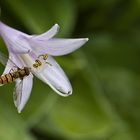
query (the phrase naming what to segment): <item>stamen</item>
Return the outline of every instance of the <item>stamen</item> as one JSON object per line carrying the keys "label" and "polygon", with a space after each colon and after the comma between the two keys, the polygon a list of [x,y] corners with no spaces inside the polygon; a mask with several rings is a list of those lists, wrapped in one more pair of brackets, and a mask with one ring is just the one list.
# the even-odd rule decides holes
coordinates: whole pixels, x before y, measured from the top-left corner
{"label": "stamen", "polygon": [[46,63],[50,65],[51,67],[52,65],[52,64],[46,61]]}
{"label": "stamen", "polygon": [[43,57],[44,60],[47,60],[48,56],[47,54],[41,54],[43,55],[39,55],[38,58]]}
{"label": "stamen", "polygon": [[43,57],[44,60],[47,60],[48,56],[46,53]]}

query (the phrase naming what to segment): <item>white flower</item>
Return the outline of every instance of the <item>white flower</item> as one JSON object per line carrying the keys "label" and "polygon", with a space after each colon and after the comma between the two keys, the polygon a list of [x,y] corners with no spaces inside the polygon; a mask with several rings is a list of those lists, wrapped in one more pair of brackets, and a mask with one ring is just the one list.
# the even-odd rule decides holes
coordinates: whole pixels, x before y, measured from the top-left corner
{"label": "white flower", "polygon": [[[33,79],[33,74],[39,78],[41,80],[47,84],[57,93],[62,96],[67,96],[72,94],[72,88],[70,83],[67,77],[64,72],[61,68],[53,58],[52,56],[57,56],[69,54],[79,48],[88,41],[88,38],[74,39],[65,39],[53,38],[56,34],[58,32],[59,28],[58,24],[56,24],[48,31],[40,35],[28,35],[12,28],[8,26],[1,22],[0,23],[0,35],[3,39],[8,49],[9,53],[9,59],[3,74],[10,73],[8,72],[16,66],[9,61],[11,60],[20,68],[27,67],[31,68],[31,72],[29,76],[23,78],[23,82],[22,86],[21,83],[20,85],[21,79],[16,80],[16,86],[15,93],[16,97],[14,101],[19,113],[23,109],[30,95],[32,87]],[[35,60],[41,61],[41,65],[36,67],[33,65],[36,64]],[[44,56],[48,56],[48,58],[44,60]]]}

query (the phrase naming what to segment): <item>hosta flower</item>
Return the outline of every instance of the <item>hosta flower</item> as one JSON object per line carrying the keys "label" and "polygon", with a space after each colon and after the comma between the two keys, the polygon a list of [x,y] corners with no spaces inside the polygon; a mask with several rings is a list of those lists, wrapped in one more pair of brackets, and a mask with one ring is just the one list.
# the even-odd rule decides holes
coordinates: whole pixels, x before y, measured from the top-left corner
{"label": "hosta flower", "polygon": [[[9,55],[9,59],[3,74],[9,73],[10,70],[15,68],[18,67],[20,68],[27,67],[31,69],[31,71],[30,75],[22,79],[17,79],[16,81],[16,85],[14,93],[14,101],[19,113],[23,109],[30,95],[32,87],[33,79],[33,75],[37,76],[38,78],[47,84],[57,93],[62,96],[67,96],[72,94],[72,88],[70,83],[64,72],[61,68],[53,58],[52,56],[57,56],[69,54],[79,48],[89,40],[87,38],[73,39],[67,39],[53,38],[59,30],[59,26],[56,24],[48,31],[40,35],[29,35],[14,29],[8,26],[1,22],[0,23],[0,35],[3,39],[8,49]],[[13,63],[11,63],[11,59]]]}

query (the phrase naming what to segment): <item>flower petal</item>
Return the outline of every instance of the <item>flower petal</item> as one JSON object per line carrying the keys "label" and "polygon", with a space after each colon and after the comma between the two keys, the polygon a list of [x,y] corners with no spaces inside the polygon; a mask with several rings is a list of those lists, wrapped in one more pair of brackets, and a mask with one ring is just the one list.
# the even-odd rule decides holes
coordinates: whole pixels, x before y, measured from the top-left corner
{"label": "flower petal", "polygon": [[51,56],[49,56],[43,70],[41,71],[43,72],[37,73],[39,72],[34,73],[39,79],[46,83],[56,92],[60,95],[65,97],[71,95],[72,93],[72,88],[70,83],[64,72],[61,68]]}
{"label": "flower petal", "polygon": [[40,35],[37,35],[30,37],[35,40],[37,39],[38,40],[47,40],[51,38],[56,35],[59,30],[59,28],[60,28],[58,24],[55,24],[51,29],[44,33]]}
{"label": "flower petal", "polygon": [[[11,69],[15,69],[16,68],[17,70],[18,67],[21,68],[24,66],[24,62],[19,58],[21,57],[17,57],[19,56],[12,53],[9,53],[9,58],[7,62],[4,63],[6,64],[5,69],[2,75],[9,73]],[[4,59],[3,57],[3,60],[0,60],[4,62],[5,61],[6,61],[6,57],[4,61]]]}
{"label": "flower petal", "polygon": [[28,43],[27,38],[30,37],[26,34],[12,28],[8,26],[1,22],[0,23],[0,34],[8,48],[8,50],[13,52],[16,53],[27,53],[31,51],[31,49]]}
{"label": "flower petal", "polygon": [[69,54],[70,53],[81,47],[83,45],[88,41],[88,38],[82,38],[80,39],[56,39],[44,40],[46,39],[42,40],[30,40],[30,42],[32,49],[33,49],[39,54],[37,55],[44,54],[48,54],[53,56],[57,56]]}
{"label": "flower petal", "polygon": [[24,78],[22,79],[24,80],[18,79],[16,81],[16,85],[15,90],[13,94],[15,106],[17,107],[19,113],[21,112],[28,100],[30,96],[32,88],[33,80],[33,76],[31,73],[30,75]]}

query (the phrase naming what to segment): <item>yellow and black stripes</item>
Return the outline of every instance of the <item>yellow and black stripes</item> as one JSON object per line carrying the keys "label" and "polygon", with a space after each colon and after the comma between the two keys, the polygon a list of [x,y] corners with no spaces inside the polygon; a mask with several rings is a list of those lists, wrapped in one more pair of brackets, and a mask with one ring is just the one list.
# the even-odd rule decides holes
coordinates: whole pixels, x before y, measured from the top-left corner
{"label": "yellow and black stripes", "polygon": [[13,78],[11,74],[6,74],[5,76],[8,82],[8,83],[13,82],[14,79]]}
{"label": "yellow and black stripes", "polygon": [[19,78],[22,79],[26,76],[28,76],[30,73],[30,68],[26,67],[22,68],[24,69],[20,69],[20,68],[14,72],[13,72],[0,76],[0,85],[1,85],[13,82],[14,81]]}
{"label": "yellow and black stripes", "polygon": [[0,84],[5,84],[13,82],[13,80],[14,80],[12,75],[10,73],[5,75],[4,75],[0,77]]}

